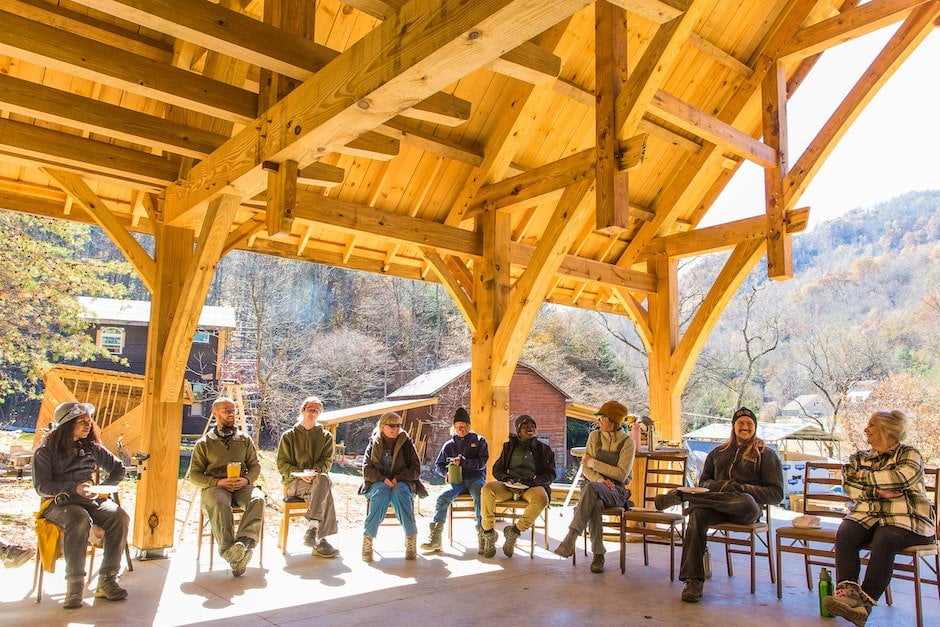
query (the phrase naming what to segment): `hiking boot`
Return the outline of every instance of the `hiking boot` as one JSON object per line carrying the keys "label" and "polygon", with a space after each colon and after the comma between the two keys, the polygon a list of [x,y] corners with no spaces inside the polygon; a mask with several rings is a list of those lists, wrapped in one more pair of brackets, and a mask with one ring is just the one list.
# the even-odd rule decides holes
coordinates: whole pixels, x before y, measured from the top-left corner
{"label": "hiking boot", "polygon": [[496,541],[497,535],[495,529],[488,530],[483,530],[482,533],[484,541],[484,546],[483,557],[488,558],[494,557],[496,553]]}
{"label": "hiking boot", "polygon": [[485,551],[485,539],[484,532],[481,526],[477,525],[476,527],[478,543],[477,554],[479,555],[483,555]]}
{"label": "hiking boot", "polygon": [[234,577],[240,577],[245,573],[248,563],[252,556],[253,550],[249,548],[244,551],[242,558],[231,564],[232,573]]}
{"label": "hiking boot", "polygon": [[227,549],[221,553],[221,557],[227,561],[231,565],[233,565],[242,559],[246,550],[246,546],[241,542],[235,542]]}
{"label": "hiking boot", "polygon": [[504,553],[507,557],[512,557],[513,555],[517,539],[521,536],[521,531],[514,525],[510,525],[503,529],[504,541],[502,549]]}
{"label": "hiking boot", "polygon": [[682,505],[682,500],[681,496],[677,490],[673,489],[666,493],[657,495],[654,498],[654,505],[656,510],[662,511],[671,507]]}
{"label": "hiking boot", "polygon": [[415,560],[417,556],[417,535],[406,536],[405,550],[405,560]]}
{"label": "hiking boot", "polygon": [[605,559],[604,554],[599,554],[595,553],[592,561],[590,567],[590,572],[597,574],[604,572],[604,567]]}
{"label": "hiking boot", "polygon": [[118,583],[116,574],[104,574],[100,573],[97,588],[95,594],[95,598],[102,598],[112,601],[126,600],[127,596],[127,591],[121,587]]}
{"label": "hiking boot", "polygon": [[305,533],[303,542],[305,546],[315,549],[318,543],[317,538],[317,528],[309,528]]}
{"label": "hiking boot", "polygon": [[421,550],[429,552],[437,552],[442,550],[442,541],[443,523],[431,522],[430,525],[429,541],[421,544]]}
{"label": "hiking boot", "polygon": [[579,534],[575,531],[569,528],[569,532],[559,545],[555,548],[554,553],[564,558],[568,558],[572,556],[576,549],[576,541]]}
{"label": "hiking boot", "polygon": [[681,594],[681,601],[689,603],[698,603],[703,594],[703,580],[695,579],[690,579],[685,582],[684,588]]}
{"label": "hiking boot", "polygon": [[4,567],[9,568],[15,568],[24,564],[32,558],[36,550],[21,547],[16,545],[4,545],[0,553]]}
{"label": "hiking boot", "polygon": [[369,563],[374,561],[373,552],[373,538],[368,536],[364,535],[361,555],[363,561]]}
{"label": "hiking boot", "polygon": [[313,550],[313,554],[319,557],[326,558],[334,558],[339,555],[339,551],[335,548],[324,538],[319,540]]}
{"label": "hiking boot", "polygon": [[82,607],[83,603],[82,599],[84,591],[84,576],[78,576],[76,577],[67,577],[66,581],[67,585],[66,594],[63,606],[64,609],[76,609]]}
{"label": "hiking boot", "polygon": [[856,582],[847,581],[839,583],[834,595],[823,597],[823,605],[832,616],[842,617],[859,627],[865,625],[870,613],[871,608],[875,603],[860,587]]}

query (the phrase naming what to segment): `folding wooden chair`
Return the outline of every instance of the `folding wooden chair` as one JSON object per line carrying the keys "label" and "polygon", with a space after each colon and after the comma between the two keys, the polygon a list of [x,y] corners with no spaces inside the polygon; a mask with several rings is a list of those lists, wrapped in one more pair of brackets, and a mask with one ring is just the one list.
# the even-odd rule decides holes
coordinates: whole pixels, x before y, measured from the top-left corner
{"label": "folding wooden chair", "polygon": [[[524,511],[528,505],[527,501],[521,500],[517,500],[497,501],[495,505],[495,514],[497,518],[508,519],[513,525],[523,515]],[[530,529],[530,558],[534,558],[535,540],[535,532],[537,527],[541,527],[544,535],[545,549],[549,549],[549,539],[548,532],[550,503],[542,511]],[[540,518],[542,523],[538,524]]]}
{"label": "folding wooden chair", "polygon": [[302,497],[287,497],[287,485],[283,486],[282,509],[282,517],[280,525],[277,547],[282,550],[282,554],[287,554],[287,540],[289,532],[290,522],[293,518],[303,517],[309,509],[308,503]]}
{"label": "folding wooden chair", "polygon": [[[774,558],[771,540],[772,532],[771,528],[770,505],[764,505],[764,520],[745,525],[730,523],[723,523],[710,526],[711,532],[707,540],[721,543],[725,545],[726,565],[728,576],[733,576],[732,554],[748,555],[750,559],[750,593],[756,593],[756,557],[767,557],[771,582],[776,582],[776,573],[774,567]],[[746,539],[731,534],[746,534]],[[758,548],[758,540],[763,549]]]}

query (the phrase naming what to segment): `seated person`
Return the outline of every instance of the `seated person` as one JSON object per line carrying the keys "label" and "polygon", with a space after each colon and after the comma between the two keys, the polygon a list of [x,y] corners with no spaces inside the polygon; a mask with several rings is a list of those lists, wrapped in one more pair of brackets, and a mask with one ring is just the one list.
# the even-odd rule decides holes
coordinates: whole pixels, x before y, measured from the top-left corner
{"label": "seated person", "polygon": [[[323,410],[323,405],[318,397],[312,396],[304,400],[295,426],[282,434],[277,451],[277,464],[288,498],[301,498],[310,504],[305,517],[309,523],[303,542],[313,549],[313,554],[320,557],[330,558],[338,556],[339,552],[325,538],[338,532],[333,496],[331,492],[332,485],[329,475],[334,455],[334,438],[331,432],[316,423]],[[315,475],[296,477],[290,474],[307,470],[317,471]]]}
{"label": "seated person", "polygon": [[629,501],[630,491],[624,486],[631,481],[636,448],[634,440],[623,431],[621,425],[627,414],[627,408],[614,399],[603,404],[597,413],[599,430],[590,432],[581,465],[584,478],[580,492],[580,497],[574,511],[568,534],[555,550],[556,554],[566,557],[574,555],[576,538],[587,529],[591,536],[593,559],[590,569],[594,573],[602,573],[604,569],[604,555],[606,551],[603,539],[602,510],[606,508],[625,507]]}
{"label": "seated person", "polygon": [[[512,557],[517,539],[523,532],[531,527],[540,513],[549,504],[552,482],[555,478],[555,466],[554,453],[549,446],[536,439],[537,425],[535,419],[526,413],[517,417],[514,424],[517,435],[510,435],[493,467],[493,475],[496,480],[485,484],[481,492],[482,508],[482,525],[484,538],[484,557],[490,558],[495,556],[496,533],[494,529],[496,503],[517,497],[528,504],[523,514],[514,525],[506,526],[503,531],[504,538],[503,551],[507,557]],[[509,482],[523,486],[518,488],[510,488],[503,482]]]}
{"label": "seated person", "polygon": [[727,441],[707,454],[698,486],[708,488],[709,492],[698,494],[680,493],[676,489],[655,497],[655,508],[661,510],[688,502],[688,520],[682,545],[681,567],[679,577],[685,584],[681,597],[684,602],[696,603],[701,599],[705,575],[703,558],[707,549],[707,530],[709,526],[727,522],[738,524],[752,524],[760,519],[764,504],[779,504],[783,497],[783,476],[779,459],[756,434],[756,416],[748,407],[740,407],[732,417],[732,430]]}
{"label": "seated person", "polygon": [[473,499],[478,539],[478,554],[482,554],[484,547],[481,520],[480,492],[485,482],[485,471],[489,456],[487,442],[485,438],[470,430],[470,415],[464,407],[458,407],[453,417],[452,438],[444,443],[435,464],[438,473],[447,480],[449,476],[449,465],[460,466],[461,479],[460,483],[451,483],[449,488],[440,494],[437,500],[435,514],[430,525],[430,541],[421,545],[422,550],[431,551],[438,551],[442,548],[441,541],[443,526],[449,506],[460,494],[469,493]]}
{"label": "seated person", "polygon": [[92,418],[96,407],[88,403],[64,402],[54,410],[55,428],[44,437],[33,458],[33,480],[36,491],[44,499],[42,517],[60,528],[62,552],[66,563],[66,593],[63,609],[81,608],[84,589],[86,551],[92,524],[104,530],[104,549],[95,597],[114,601],[127,599],[127,591],[118,584],[120,561],[125,550],[129,518],[113,499],[99,499],[86,489],[92,485],[95,469],[99,468],[105,473],[104,484],[117,485],[125,476],[124,464],[101,444],[99,431]]}
{"label": "seated person", "polygon": [[[217,424],[195,444],[192,455],[190,469],[190,481],[201,490],[201,505],[209,521],[220,555],[230,564],[234,577],[243,575],[259,537],[265,501],[263,493],[254,485],[261,473],[254,441],[235,427],[235,405],[232,399],[220,396],[212,403],[212,414]],[[234,529],[233,505],[244,509],[237,531]],[[229,464],[238,465],[231,478],[228,473]]]}
{"label": "seated person", "polygon": [[420,460],[412,440],[402,428],[403,420],[399,413],[387,412],[381,416],[373,432],[365,452],[363,468],[363,482],[359,492],[369,500],[369,512],[365,520],[362,553],[362,559],[366,562],[373,562],[373,542],[390,503],[405,532],[406,538],[406,560],[415,560],[417,555],[416,535],[417,531],[412,500],[414,495],[421,497],[427,496],[427,492],[420,480]]}
{"label": "seated person", "polygon": [[[857,625],[864,625],[872,609],[891,581],[895,556],[904,548],[915,545],[933,545],[936,538],[936,514],[927,497],[924,482],[924,460],[919,450],[903,443],[907,436],[908,418],[902,411],[876,411],[870,418],[864,432],[871,449],[856,452],[843,467],[843,484],[846,495],[852,499],[853,506],[840,525],[835,543],[837,587],[834,594],[823,599],[824,606],[834,616],[840,616]],[[868,563],[863,581],[859,583],[860,551],[868,549]]]}

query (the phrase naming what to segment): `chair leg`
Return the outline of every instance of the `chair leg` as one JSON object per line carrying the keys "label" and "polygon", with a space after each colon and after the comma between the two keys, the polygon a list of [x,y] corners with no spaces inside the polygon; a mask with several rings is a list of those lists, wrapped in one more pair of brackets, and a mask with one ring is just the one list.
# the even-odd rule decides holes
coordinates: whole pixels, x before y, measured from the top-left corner
{"label": "chair leg", "polygon": [[263,568],[263,562],[264,540],[264,516],[262,511],[261,525],[259,533],[259,568]]}
{"label": "chair leg", "polygon": [[675,525],[671,524],[669,529],[670,533],[670,580],[671,582],[675,580],[675,559]]}
{"label": "chair leg", "polygon": [[781,541],[779,535],[776,539],[776,590],[778,599],[782,599],[782,564]]}
{"label": "chair leg", "polygon": [[94,562],[96,547],[91,544],[90,551],[88,567],[88,571],[86,577],[86,584],[90,584],[94,568]]}
{"label": "chair leg", "polygon": [[771,547],[771,535],[769,527],[768,528],[766,538],[765,547],[767,551],[767,555],[769,564],[770,577],[771,583],[775,583],[776,579],[774,565],[774,558]]}
{"label": "chair leg", "polygon": [[923,625],[922,607],[921,600],[921,585],[920,558],[916,555],[913,556],[913,568],[915,611],[917,627],[922,627]]}
{"label": "chair leg", "polygon": [[133,565],[128,543],[125,541],[125,556],[128,569],[129,572],[133,572]]}
{"label": "chair leg", "polygon": [[277,548],[281,550],[285,556],[287,552],[286,545],[286,539],[289,526],[290,516],[288,508],[289,507],[285,502],[282,519],[280,524],[277,544]]}
{"label": "chair leg", "polygon": [[41,600],[42,594],[43,570],[41,564],[41,560],[38,548],[35,558],[35,567],[33,584],[37,591],[37,597],[36,601],[37,605]]}
{"label": "chair leg", "polygon": [[[645,566],[649,566],[649,556],[648,547],[647,536],[644,532],[643,537],[643,541],[644,563]],[[645,527],[645,522],[644,525]]]}
{"label": "chair leg", "polygon": [[754,594],[756,590],[756,551],[755,542],[756,534],[752,532],[750,535],[750,590],[751,594]]}
{"label": "chair leg", "polygon": [[889,607],[893,605],[893,596],[891,587],[890,582],[886,589],[885,594],[886,603]]}
{"label": "chair leg", "polygon": [[535,539],[535,532],[536,524],[533,523],[532,527],[530,529],[530,559],[534,559]]}
{"label": "chair leg", "polygon": [[[803,556],[804,560],[804,567],[807,586],[807,590],[813,590],[813,585],[812,578],[811,567],[809,563],[809,556],[805,552]],[[800,541],[804,549],[809,549],[809,541]]]}
{"label": "chair leg", "polygon": [[626,540],[626,520],[621,516],[620,523],[620,564],[621,574],[625,574],[625,562]]}
{"label": "chair leg", "polygon": [[453,546],[453,501],[448,508],[448,533],[449,543],[452,548]]}
{"label": "chair leg", "polygon": [[[726,542],[724,544],[725,549],[726,565],[727,573],[729,577],[733,576],[733,568],[731,556],[730,544]],[[730,534],[724,532],[723,535],[726,539],[730,538]]]}

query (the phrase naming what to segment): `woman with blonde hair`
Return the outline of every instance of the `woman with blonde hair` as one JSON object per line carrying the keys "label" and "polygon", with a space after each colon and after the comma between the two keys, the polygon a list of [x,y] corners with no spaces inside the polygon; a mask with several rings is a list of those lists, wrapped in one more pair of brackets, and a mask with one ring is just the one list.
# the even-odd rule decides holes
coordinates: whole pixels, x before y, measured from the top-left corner
{"label": "woman with blonde hair", "polygon": [[[908,546],[933,544],[936,537],[936,514],[927,497],[924,481],[924,461],[919,450],[903,443],[906,438],[909,419],[902,411],[875,411],[863,431],[871,449],[856,452],[843,467],[843,485],[846,495],[852,499],[851,509],[838,528],[835,545],[837,588],[834,595],[823,598],[824,605],[831,614],[842,617],[859,626],[865,624],[872,608],[884,592],[891,580],[895,556]],[[859,552],[866,548],[870,552],[864,580],[859,584],[860,564]]]}
{"label": "woman with blonde hair", "polygon": [[363,538],[362,557],[365,562],[373,562],[373,542],[390,503],[404,529],[406,537],[406,560],[415,560],[417,553],[417,530],[413,507],[413,495],[423,498],[428,494],[420,479],[420,460],[412,440],[404,430],[402,416],[393,412],[387,412],[381,416],[373,432],[366,450],[363,468],[363,483],[359,492],[369,500],[369,512],[366,518]]}
{"label": "woman with blonde hair", "polygon": [[555,550],[556,554],[566,558],[574,554],[576,538],[587,529],[591,535],[593,558],[590,568],[592,573],[603,573],[605,550],[603,539],[602,512],[605,507],[623,507],[629,502],[630,492],[625,486],[631,482],[636,447],[634,440],[623,431],[621,425],[628,412],[626,407],[617,401],[611,400],[603,404],[597,412],[599,430],[593,431],[589,434],[581,467],[585,478],[567,535]]}

